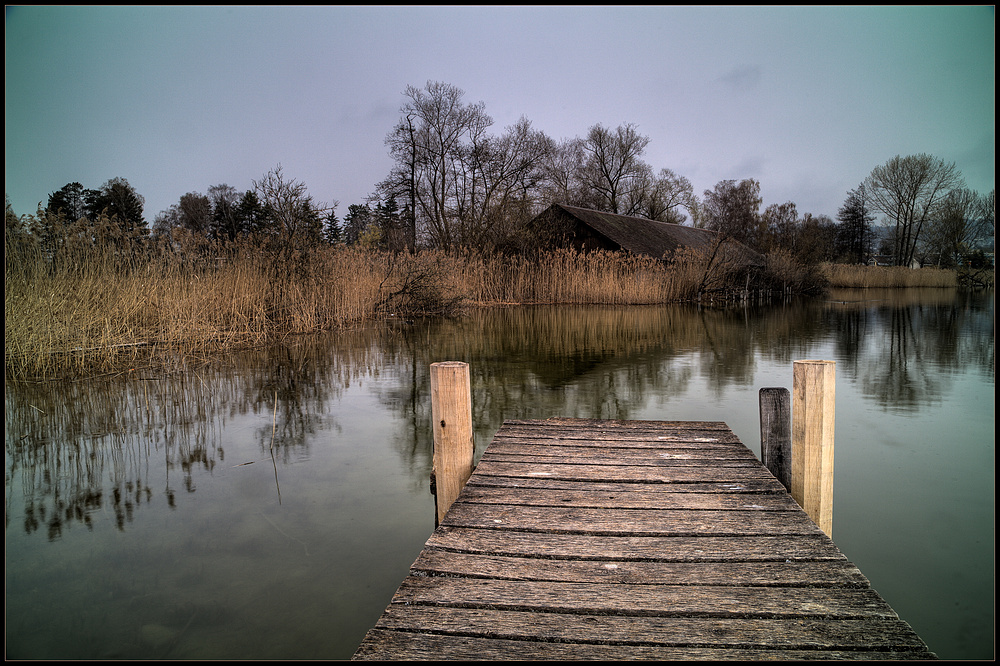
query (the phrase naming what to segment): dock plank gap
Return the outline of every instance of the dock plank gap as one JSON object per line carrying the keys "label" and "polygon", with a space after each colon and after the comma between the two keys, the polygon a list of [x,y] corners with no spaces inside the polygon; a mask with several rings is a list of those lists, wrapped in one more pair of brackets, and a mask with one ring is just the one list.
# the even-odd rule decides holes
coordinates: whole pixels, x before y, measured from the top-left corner
{"label": "dock plank gap", "polygon": [[811,659],[872,660],[932,659],[936,657],[790,495],[788,490],[722,422],[624,421],[556,418],[505,421],[431,536],[380,619],[355,652],[354,660],[807,660]]}

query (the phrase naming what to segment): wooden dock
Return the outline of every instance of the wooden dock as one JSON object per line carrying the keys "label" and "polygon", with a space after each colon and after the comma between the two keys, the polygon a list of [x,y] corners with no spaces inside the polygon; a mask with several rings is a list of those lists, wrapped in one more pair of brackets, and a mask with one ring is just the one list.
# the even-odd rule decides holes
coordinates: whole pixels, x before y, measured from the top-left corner
{"label": "wooden dock", "polygon": [[553,419],[505,422],[382,615],[353,656],[359,660],[568,660],[935,659],[935,655],[869,584],[867,580],[724,423]]}

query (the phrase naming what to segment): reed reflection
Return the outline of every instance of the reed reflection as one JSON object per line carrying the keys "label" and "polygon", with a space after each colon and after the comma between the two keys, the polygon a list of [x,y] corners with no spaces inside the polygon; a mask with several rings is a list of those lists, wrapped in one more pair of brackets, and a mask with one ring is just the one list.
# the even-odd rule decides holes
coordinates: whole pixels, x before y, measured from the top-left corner
{"label": "reed reflection", "polygon": [[399,378],[400,383],[380,394],[387,407],[407,415],[416,432],[429,431],[429,364],[443,359],[468,361],[472,377],[474,423],[498,426],[504,418],[542,417],[553,415],[629,419],[651,394],[669,398],[687,393],[696,377],[705,378],[716,393],[731,385],[747,385],[753,382],[757,354],[795,356],[795,350],[808,345],[803,336],[822,337],[822,325],[803,308],[766,311],[715,311],[674,305],[619,308],[572,306],[512,308],[477,311],[460,319],[429,322],[417,325],[393,352],[413,367]]}
{"label": "reed reflection", "polygon": [[66,383],[8,383],[5,390],[6,525],[21,522],[26,533],[42,531],[55,540],[73,523],[91,528],[96,512],[110,511],[120,531],[136,520],[143,507],[160,500],[175,508],[177,493],[194,493],[218,464],[239,465],[247,460],[227,460],[223,433],[235,418],[256,417],[252,435],[260,459],[284,465],[309,456],[320,426],[336,429],[340,395],[363,380],[393,418],[392,446],[408,470],[429,470],[431,455],[429,365],[445,359],[470,363],[478,454],[504,419],[557,416],[632,419],[653,395],[660,401],[688,394],[699,379],[716,395],[733,386],[751,386],[762,361],[784,365],[811,356],[821,344],[834,346],[840,380],[855,383],[861,393],[884,408],[914,411],[939,400],[955,374],[973,366],[992,379],[994,360],[993,293],[959,296],[947,290],[919,294],[908,292],[839,292],[827,300],[790,303],[782,307],[719,311],[686,306],[600,307],[568,306],[506,308],[472,311],[465,316],[297,338],[273,346],[183,368],[163,377],[134,376]]}
{"label": "reed reflection", "polygon": [[939,401],[958,372],[977,367],[981,375],[992,377],[994,365],[994,321],[992,292],[956,294],[954,290],[927,290],[838,292],[834,297],[843,296],[848,300],[829,302],[825,318],[834,332],[840,366],[838,370],[856,382],[865,396],[883,408],[911,413]]}
{"label": "reed reflection", "polygon": [[174,509],[178,493],[195,493],[199,471],[210,473],[226,459],[222,433],[233,418],[251,415],[262,417],[253,434],[261,459],[274,455],[279,464],[286,464],[296,455],[307,454],[318,420],[327,414],[342,390],[358,377],[377,373],[383,362],[379,344],[368,331],[300,339],[210,362],[202,362],[160,377],[143,377],[130,373],[115,378],[75,382],[8,382],[5,387],[5,527],[9,527],[22,506],[24,532],[31,534],[43,528],[52,541],[75,523],[92,529],[95,513],[109,511],[118,530],[125,530],[143,507],[160,498]]}

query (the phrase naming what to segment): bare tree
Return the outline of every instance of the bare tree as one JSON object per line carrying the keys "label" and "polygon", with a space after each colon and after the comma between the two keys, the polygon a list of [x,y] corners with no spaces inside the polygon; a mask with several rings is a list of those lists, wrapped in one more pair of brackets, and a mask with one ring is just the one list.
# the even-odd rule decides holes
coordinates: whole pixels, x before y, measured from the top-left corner
{"label": "bare tree", "polygon": [[648,182],[649,167],[640,159],[650,140],[647,136],[639,134],[635,125],[625,124],[612,131],[598,124],[590,128],[583,145],[587,156],[583,178],[587,187],[598,195],[602,210],[616,214],[635,215],[642,203],[641,191],[645,181]]}
{"label": "bare tree", "polygon": [[404,243],[406,247],[412,249],[416,247],[417,229],[416,211],[417,207],[417,181],[419,160],[421,156],[420,147],[416,140],[416,114],[414,110],[407,110],[406,115],[397,124],[386,138],[386,144],[390,150],[390,155],[397,161],[388,177],[377,186],[380,198],[387,200],[392,199],[396,200],[401,199],[405,202],[401,220],[406,232]]}
{"label": "bare tree", "polygon": [[853,190],[849,191],[843,205],[838,211],[837,218],[840,223],[837,229],[837,243],[839,255],[848,261],[855,263],[865,263],[871,253],[873,237],[871,224],[875,219],[864,183]]}
{"label": "bare tree", "polygon": [[995,235],[995,188],[982,198],[981,204],[982,208],[981,215],[983,222],[983,228],[982,233],[988,236]]}
{"label": "bare tree", "polygon": [[170,238],[173,230],[180,227],[179,216],[179,208],[177,204],[173,204],[167,209],[160,212],[155,216],[151,229],[152,234],[154,238]]}
{"label": "bare tree", "polygon": [[212,225],[212,207],[209,198],[199,193],[190,192],[181,196],[179,202],[171,205],[167,210],[159,212],[154,219],[153,226],[154,235],[170,237],[176,229],[183,229],[201,237],[207,237]]}
{"label": "bare tree", "polygon": [[385,139],[395,163],[392,173],[378,187],[380,198],[387,200],[391,197],[404,201],[404,211],[414,232],[419,228],[428,242],[441,247],[476,246],[498,242],[511,233],[535,202],[538,184],[542,178],[542,163],[554,145],[544,134],[531,128],[530,122],[522,118],[498,137],[488,134],[494,120],[486,114],[484,103],[467,104],[462,101],[465,92],[447,83],[429,82],[423,90],[409,86],[404,93],[408,100],[401,110],[403,117]]}
{"label": "bare tree", "polygon": [[807,265],[814,265],[824,261],[833,260],[836,247],[836,224],[832,219],[825,215],[814,216],[807,212],[798,223],[794,245],[794,255],[798,260]]}
{"label": "bare tree", "polygon": [[540,196],[543,201],[587,208],[595,208],[600,205],[595,194],[588,189],[583,179],[583,169],[587,157],[583,139],[577,137],[553,143],[551,150],[545,156],[542,166],[542,178],[539,185],[541,190]]}
{"label": "bare tree", "polygon": [[685,221],[685,213],[681,211],[691,212],[693,205],[693,188],[688,179],[676,174],[670,169],[665,168],[653,177],[651,169],[643,176],[635,193],[641,198],[636,205],[630,206],[636,215],[649,219],[680,224]]}
{"label": "bare tree", "polygon": [[179,221],[180,225],[199,235],[207,235],[211,225],[212,215],[211,201],[204,195],[194,192],[189,192],[181,196],[178,206],[179,210]]}
{"label": "bare tree", "polygon": [[[461,101],[465,92],[454,86],[439,82],[428,82],[423,90],[408,85],[404,94],[409,100],[401,109],[404,116],[386,139],[391,154],[396,160],[394,171],[381,187],[384,195],[405,196],[414,217],[414,224],[423,226],[432,243],[442,246],[449,246],[461,243],[461,214],[463,187],[476,178],[467,172],[465,166],[492,120],[485,113],[483,102],[467,105]],[[463,144],[466,139],[472,142],[471,148]]]}
{"label": "bare tree", "polygon": [[279,164],[259,180],[253,181],[253,190],[263,209],[267,222],[264,230],[266,235],[280,247],[288,249],[304,249],[316,246],[321,241],[322,227],[322,216],[331,208],[337,207],[335,202],[330,206],[318,205],[309,194],[304,183],[286,178]]}
{"label": "bare tree", "polygon": [[697,204],[690,181],[665,167],[655,174],[651,165],[640,159],[650,139],[638,133],[635,125],[625,124],[612,131],[599,124],[591,127],[585,139],[576,138],[554,145],[545,162],[542,198],[550,202],[557,202],[620,214],[682,224],[685,219],[685,212],[693,215]]}
{"label": "bare tree", "polygon": [[886,216],[894,228],[894,255],[898,265],[910,265],[913,261],[920,235],[939,202],[952,190],[963,186],[964,182],[954,163],[949,164],[928,154],[920,154],[904,157],[897,156],[883,165],[876,167],[865,181],[865,187],[871,198],[872,207]]}
{"label": "bare tree", "polygon": [[220,184],[209,187],[208,194],[212,207],[211,237],[231,241],[247,231],[241,227],[238,211],[241,195],[235,188],[227,184]]}
{"label": "bare tree", "polygon": [[764,235],[759,242],[759,249],[765,252],[770,252],[781,247],[795,253],[799,229],[799,220],[796,205],[791,201],[781,204],[772,204],[767,207],[762,215],[761,226]]}
{"label": "bare tree", "polygon": [[689,181],[664,168],[657,174],[640,158],[650,140],[629,123],[612,130],[599,124],[591,127],[585,139],[575,138],[557,143],[522,118],[498,136],[489,133],[493,122],[483,103],[465,104],[462,90],[444,83],[428,82],[422,90],[408,85],[401,118],[385,139],[395,163],[388,177],[377,186],[378,200],[387,201],[392,198],[403,204],[401,218],[413,237],[436,246],[496,246],[515,242],[523,227],[544,205],[555,202],[671,222],[684,222],[684,210],[694,215],[697,204]]}
{"label": "bare tree", "polygon": [[993,233],[992,224],[992,206],[990,202],[990,195],[980,195],[968,188],[959,188],[951,191],[942,199],[929,223],[924,245],[930,256],[936,263],[947,266],[955,266],[962,262],[965,256],[971,253],[977,240]]}
{"label": "bare tree", "polygon": [[529,121],[523,117],[498,137],[486,137],[473,145],[473,156],[467,169],[472,178],[463,180],[467,185],[465,196],[467,203],[461,217],[469,222],[463,226],[463,236],[476,245],[490,244],[500,245],[526,223],[536,208],[537,183],[542,179],[542,165],[546,156],[552,149],[552,141],[544,134],[533,129]]}
{"label": "bare tree", "polygon": [[728,237],[732,237],[754,249],[759,250],[764,237],[759,209],[762,202],[759,182],[752,179],[745,179],[738,183],[734,180],[720,181],[713,190],[706,190],[700,206],[699,217],[705,228],[717,231]]}
{"label": "bare tree", "polygon": [[692,195],[688,209],[691,219],[691,225],[696,228],[705,228],[706,222],[703,203],[696,195]]}

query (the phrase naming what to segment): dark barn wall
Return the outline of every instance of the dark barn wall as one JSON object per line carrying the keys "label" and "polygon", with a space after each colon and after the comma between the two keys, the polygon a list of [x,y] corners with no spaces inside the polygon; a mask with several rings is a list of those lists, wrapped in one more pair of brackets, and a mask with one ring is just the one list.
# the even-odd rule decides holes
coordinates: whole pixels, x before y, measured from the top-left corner
{"label": "dark barn wall", "polygon": [[595,232],[580,221],[563,210],[553,207],[538,215],[531,223],[540,249],[570,248],[580,251],[591,251],[600,249],[615,251],[622,249],[620,245]]}

